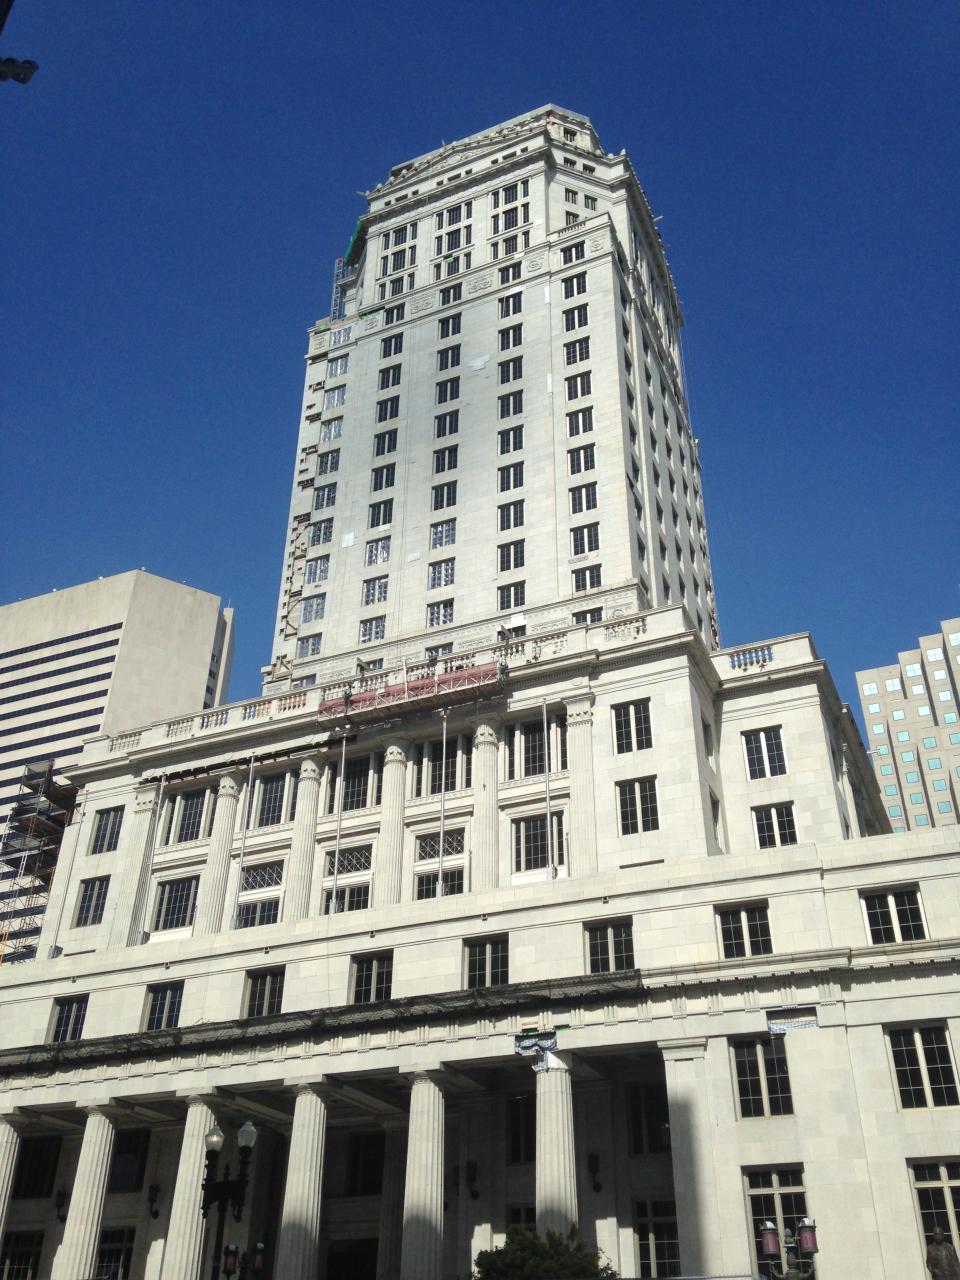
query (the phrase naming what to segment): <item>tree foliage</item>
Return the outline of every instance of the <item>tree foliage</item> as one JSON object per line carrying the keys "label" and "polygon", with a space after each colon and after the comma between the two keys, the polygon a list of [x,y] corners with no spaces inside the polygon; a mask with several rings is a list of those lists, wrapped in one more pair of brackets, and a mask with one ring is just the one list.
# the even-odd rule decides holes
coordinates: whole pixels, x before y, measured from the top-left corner
{"label": "tree foliage", "polygon": [[506,1242],[502,1247],[479,1253],[476,1262],[475,1280],[593,1280],[597,1278],[617,1280],[617,1274],[608,1263],[602,1262],[598,1252],[588,1247],[572,1227],[567,1237],[549,1231],[543,1239],[531,1230],[513,1227],[508,1230]]}

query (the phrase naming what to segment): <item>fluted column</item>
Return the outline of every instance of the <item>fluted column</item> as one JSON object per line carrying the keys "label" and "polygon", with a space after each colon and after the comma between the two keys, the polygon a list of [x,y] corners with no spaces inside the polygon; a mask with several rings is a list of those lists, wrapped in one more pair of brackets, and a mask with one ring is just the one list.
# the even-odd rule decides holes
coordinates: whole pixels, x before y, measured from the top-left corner
{"label": "fluted column", "polygon": [[377,1280],[398,1280],[403,1231],[405,1173],[407,1149],[407,1132],[406,1123],[402,1121],[390,1121],[385,1124],[385,1149],[382,1193],[380,1202],[379,1241],[377,1264]]}
{"label": "fluted column", "polygon": [[720,1220],[713,1156],[714,1126],[711,1122],[705,1041],[689,1039],[661,1045],[665,1068],[681,1268],[686,1275],[703,1274],[718,1267],[721,1250]]}
{"label": "fluted column", "polygon": [[147,906],[152,856],[156,825],[157,787],[137,790],[132,815],[126,831],[122,835],[125,852],[115,893],[109,943],[110,947],[123,947],[139,945],[143,940],[144,914]]}
{"label": "fluted column", "polygon": [[592,874],[597,870],[595,794],[592,733],[593,721],[592,694],[570,700],[566,703],[567,723],[567,760],[570,784],[570,875],[581,876]]}
{"label": "fluted column", "polygon": [[205,1221],[201,1215],[201,1188],[205,1170],[205,1135],[216,1121],[215,1115],[201,1097],[190,1097],[188,1106],[161,1269],[161,1280],[193,1280],[197,1272],[203,1240]]}
{"label": "fluted column", "polygon": [[442,1090],[429,1075],[415,1076],[411,1093],[403,1218],[403,1232],[400,1280],[441,1280],[443,1243],[444,1100]]}
{"label": "fluted column", "polygon": [[87,1114],[78,1166],[75,1174],[64,1233],[54,1261],[51,1276],[53,1280],[84,1280],[95,1273],[104,1204],[113,1151],[115,1131],[113,1122],[105,1112],[94,1106]]}
{"label": "fluted column", "polygon": [[498,780],[498,722],[489,719],[477,726],[474,736],[473,767],[474,813],[471,834],[472,859],[471,866],[471,890],[480,892],[496,888],[498,880],[499,841]]}
{"label": "fluted column", "polygon": [[326,1104],[313,1087],[305,1086],[297,1090],[289,1152],[275,1273],[284,1280],[316,1280],[318,1260],[326,1121]]}
{"label": "fluted column", "polygon": [[387,746],[384,759],[380,830],[377,846],[375,889],[376,907],[387,906],[400,901],[401,892],[406,766],[409,743],[404,740],[396,740]]}
{"label": "fluted column", "polygon": [[220,779],[213,827],[206,862],[201,873],[193,934],[199,936],[219,931],[222,926],[240,789],[237,775],[225,774]]}
{"label": "fluted column", "polygon": [[539,1056],[534,1066],[536,1077],[536,1224],[539,1235],[553,1230],[565,1235],[578,1221],[578,1213],[571,1076],[568,1063],[561,1054],[548,1051]]}
{"label": "fluted column", "polygon": [[300,765],[296,807],[290,851],[285,872],[284,923],[294,923],[308,916],[316,843],[316,831],[320,793],[320,770],[316,760],[308,758]]}
{"label": "fluted column", "polygon": [[0,1241],[3,1237],[4,1226],[8,1209],[20,1143],[20,1133],[7,1117],[0,1117]]}

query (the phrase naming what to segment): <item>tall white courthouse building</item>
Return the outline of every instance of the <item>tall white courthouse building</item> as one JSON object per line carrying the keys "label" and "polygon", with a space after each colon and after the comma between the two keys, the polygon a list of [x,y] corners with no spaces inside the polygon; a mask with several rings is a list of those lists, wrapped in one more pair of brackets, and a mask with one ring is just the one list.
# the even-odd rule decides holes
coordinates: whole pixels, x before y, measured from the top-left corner
{"label": "tall white courthouse building", "polygon": [[[938,1224],[956,1239],[960,1176],[957,973],[960,889],[956,828],[892,833],[860,738],[807,634],[719,647],[696,441],[688,423],[678,343],[679,306],[650,210],[626,154],[607,155],[585,117],[550,105],[395,168],[373,193],[337,275],[332,316],[312,328],[273,660],[260,698],[89,740],[71,776],[79,790],[35,961],[0,970],[0,1210],[5,1218],[0,1276],[189,1280],[212,1273],[216,1216],[200,1217],[205,1135],[218,1122],[235,1172],[239,1126],[257,1127],[243,1215],[227,1221],[225,1241],[263,1250],[273,1280],[466,1280],[477,1252],[502,1242],[511,1223],[582,1231],[624,1276],[773,1275],[757,1241],[764,1223],[785,1234],[815,1219],[820,1277],[923,1278],[925,1237]],[[97,849],[104,812],[120,832],[115,849]]]}

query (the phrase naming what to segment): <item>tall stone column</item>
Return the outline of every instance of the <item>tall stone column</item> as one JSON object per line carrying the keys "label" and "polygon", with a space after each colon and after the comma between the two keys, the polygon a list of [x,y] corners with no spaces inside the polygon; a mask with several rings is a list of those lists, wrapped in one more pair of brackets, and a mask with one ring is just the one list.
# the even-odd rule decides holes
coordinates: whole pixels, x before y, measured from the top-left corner
{"label": "tall stone column", "polygon": [[592,694],[569,700],[566,705],[567,721],[567,760],[570,785],[570,864],[569,873],[579,877],[595,873],[597,869],[595,795],[592,731],[593,721]]}
{"label": "tall stone column", "polygon": [[125,851],[115,896],[109,941],[111,947],[137,946],[143,941],[144,917],[147,906],[154,839],[159,815],[156,811],[158,788],[152,787],[137,790],[132,816],[126,831],[122,833]]}
{"label": "tall stone column", "polygon": [[0,1241],[3,1237],[4,1227],[9,1205],[20,1142],[20,1133],[7,1117],[0,1117]]}
{"label": "tall stone column", "polygon": [[193,1096],[189,1100],[160,1275],[162,1280],[194,1280],[198,1269],[206,1222],[201,1215],[201,1190],[205,1169],[205,1135],[216,1122],[216,1116],[202,1098]]}
{"label": "tall stone column", "polygon": [[219,931],[222,927],[233,842],[240,791],[239,778],[232,774],[224,774],[220,780],[213,829],[211,835],[206,862],[201,873],[193,934],[199,936]]}
{"label": "tall stone column", "polygon": [[534,1065],[536,1076],[536,1227],[540,1235],[553,1231],[566,1235],[578,1221],[578,1213],[571,1076],[568,1063],[562,1055],[548,1051],[539,1056]]}
{"label": "tall stone column", "polygon": [[115,1131],[113,1122],[103,1110],[93,1107],[88,1110],[79,1161],[74,1180],[64,1233],[53,1264],[50,1280],[84,1280],[95,1273],[104,1204],[113,1151]]}
{"label": "tall stone column", "polygon": [[316,1280],[318,1261],[326,1122],[326,1104],[312,1086],[305,1086],[297,1089],[289,1151],[279,1240],[275,1270],[277,1275],[285,1280]]}
{"label": "tall stone column", "polygon": [[320,770],[316,760],[307,758],[300,765],[296,809],[290,851],[285,872],[284,923],[294,923],[309,915],[309,903],[316,846],[316,832],[320,791]]}
{"label": "tall stone column", "polygon": [[443,1247],[444,1098],[441,1088],[428,1074],[415,1076],[411,1093],[403,1219],[403,1232],[400,1280],[441,1280]]}
{"label": "tall stone column", "polygon": [[474,737],[473,766],[474,812],[471,834],[472,859],[471,866],[471,890],[478,892],[496,889],[498,881],[499,840],[498,779],[498,723],[490,718],[476,727]]}
{"label": "tall stone column", "polygon": [[661,1045],[665,1066],[681,1268],[685,1275],[707,1274],[721,1269],[720,1221],[713,1156],[714,1127],[711,1122],[706,1065],[706,1041],[689,1039]]}
{"label": "tall stone column", "polygon": [[401,892],[406,766],[409,741],[397,740],[387,746],[384,757],[380,830],[377,846],[375,885],[375,898],[377,908],[400,902]]}
{"label": "tall stone column", "polygon": [[407,1129],[405,1121],[385,1121],[385,1152],[379,1226],[379,1242],[377,1262],[377,1280],[398,1280],[400,1273],[400,1258],[403,1234],[405,1171],[407,1151]]}

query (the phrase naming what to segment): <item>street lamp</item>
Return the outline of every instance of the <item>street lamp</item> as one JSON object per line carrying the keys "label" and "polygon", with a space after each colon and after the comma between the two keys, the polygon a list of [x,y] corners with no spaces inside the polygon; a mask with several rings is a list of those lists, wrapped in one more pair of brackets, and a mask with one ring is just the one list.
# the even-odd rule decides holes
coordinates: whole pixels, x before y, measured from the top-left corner
{"label": "street lamp", "polygon": [[235,1274],[235,1264],[233,1272],[221,1271],[221,1256],[224,1252],[223,1244],[226,1215],[228,1208],[232,1209],[234,1220],[239,1223],[243,1212],[248,1181],[248,1170],[251,1153],[257,1139],[257,1132],[251,1121],[246,1121],[237,1132],[237,1144],[239,1152],[239,1168],[237,1178],[231,1179],[229,1165],[225,1166],[223,1178],[217,1179],[219,1156],[224,1144],[225,1135],[218,1125],[214,1124],[205,1136],[206,1162],[205,1176],[202,1185],[201,1215],[206,1219],[210,1207],[216,1205],[218,1212],[218,1220],[212,1259],[211,1280],[219,1280],[221,1274]]}
{"label": "street lamp", "polygon": [[224,1274],[228,1276],[235,1276],[240,1280],[246,1280],[250,1274],[259,1275],[263,1273],[265,1260],[265,1245],[259,1241],[251,1251],[240,1251],[237,1245],[227,1246],[224,1251]]}
{"label": "street lamp", "polygon": [[[818,1251],[818,1246],[815,1221],[804,1217],[798,1224],[796,1236],[788,1228],[784,1228],[782,1252],[777,1226],[772,1221],[765,1221],[762,1225],[760,1235],[761,1254],[771,1261],[771,1274],[774,1280],[808,1280],[814,1270],[814,1256]],[[773,1264],[772,1259],[785,1255],[786,1265],[782,1271]],[[810,1255],[805,1260],[803,1254]]]}

